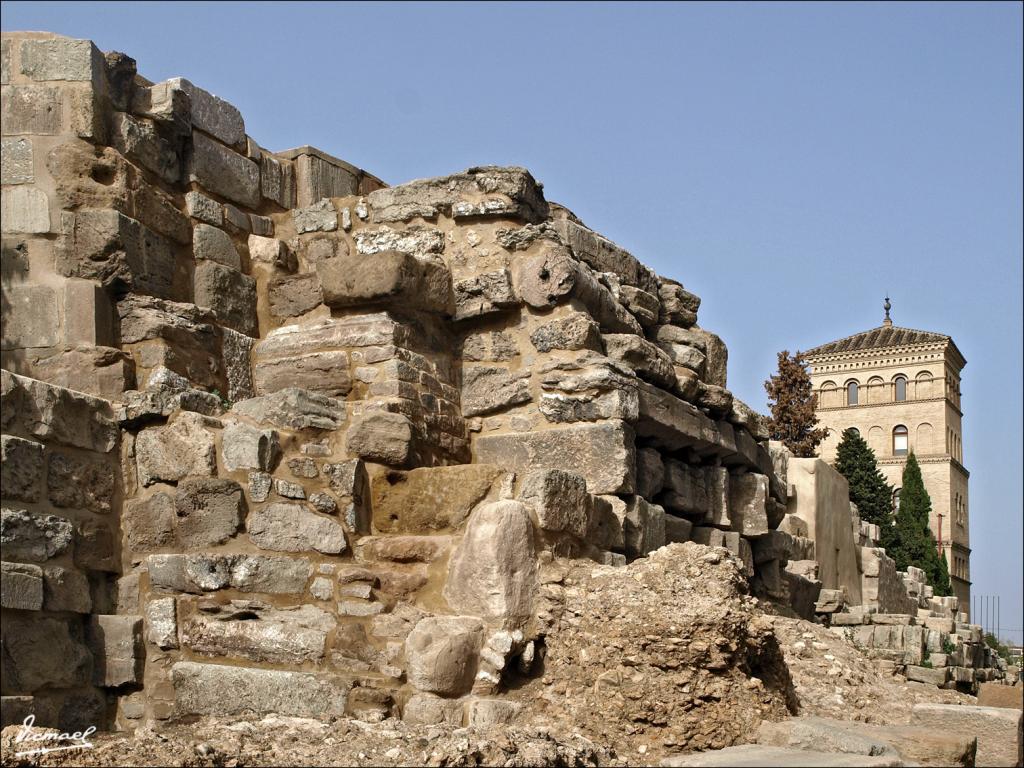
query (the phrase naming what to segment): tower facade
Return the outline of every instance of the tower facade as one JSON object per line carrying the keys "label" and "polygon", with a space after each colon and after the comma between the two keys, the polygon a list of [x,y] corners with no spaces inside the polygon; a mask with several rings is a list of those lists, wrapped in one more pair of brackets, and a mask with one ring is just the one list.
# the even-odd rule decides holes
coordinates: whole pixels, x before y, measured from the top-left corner
{"label": "tower facade", "polygon": [[949,335],[898,327],[892,325],[887,298],[882,326],[816,347],[804,353],[818,400],[817,416],[829,433],[820,448],[822,459],[833,463],[843,430],[855,427],[875,453],[880,470],[898,493],[908,453],[913,450],[920,464],[924,482],[932,503],[930,526],[938,546],[947,561],[953,590],[964,613],[970,609],[969,474],[963,459],[960,373],[967,362]]}

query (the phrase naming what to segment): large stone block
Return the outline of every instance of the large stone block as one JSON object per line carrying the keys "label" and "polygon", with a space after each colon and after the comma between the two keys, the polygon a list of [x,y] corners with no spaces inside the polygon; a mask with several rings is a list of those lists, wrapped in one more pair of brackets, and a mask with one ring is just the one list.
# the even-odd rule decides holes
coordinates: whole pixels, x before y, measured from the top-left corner
{"label": "large stone block", "polygon": [[187,476],[212,476],[216,469],[215,441],[213,433],[207,428],[205,418],[199,414],[183,411],[169,425],[142,430],[137,437],[135,449],[140,483],[146,487],[157,481],[176,482]]}
{"label": "large stone block", "polygon": [[149,555],[146,560],[151,585],[155,588],[179,592],[200,593],[230,588],[245,592],[276,594],[294,594],[303,593],[313,568],[307,559],[282,556],[207,554],[184,554]]}
{"label": "large stone block", "polygon": [[657,287],[653,273],[628,252],[602,236],[567,219],[558,219],[553,222],[554,228],[558,231],[577,257],[599,272],[609,272],[614,274],[623,282],[629,285],[638,287],[649,293],[656,293]]}
{"label": "large stone block", "polygon": [[9,285],[2,288],[2,311],[4,320],[0,342],[0,348],[6,350],[53,347],[61,342],[60,333],[61,329],[58,294],[53,287],[41,285]]}
{"label": "large stone block", "polygon": [[196,86],[185,78],[174,78],[166,82],[169,88],[182,90],[189,96],[191,120],[193,126],[207,133],[227,145],[232,146],[238,145],[245,138],[244,121],[239,110],[226,101]]}
{"label": "large stone block", "polygon": [[[66,347],[47,357],[34,358],[31,372],[38,378],[59,386],[73,389],[110,400],[120,400],[124,391],[134,385],[134,365],[130,356],[119,349],[82,343],[74,347]],[[84,335],[88,335],[87,330],[79,326],[75,326]],[[73,320],[66,320],[66,327],[70,329]]]}
{"label": "large stone block", "polygon": [[110,466],[98,461],[71,456],[55,451],[49,457],[47,479],[48,498],[56,507],[85,509],[101,514],[110,513],[114,487],[114,477]]}
{"label": "large stone block", "polygon": [[361,255],[343,255],[317,262],[316,269],[320,280],[324,303],[332,307],[351,307],[384,302],[437,313],[450,314],[454,311],[451,275],[443,262],[418,258],[408,253],[390,250],[375,253],[372,259]]}
{"label": "large stone block", "polygon": [[554,350],[568,350],[572,351],[586,349],[601,353],[604,349],[599,327],[586,313],[574,312],[566,316],[539,325],[530,335],[531,342],[538,351],[547,352]]}
{"label": "large stone block", "polygon": [[585,478],[565,471],[549,469],[530,472],[525,476],[518,498],[533,509],[537,516],[538,525],[541,529],[556,532],[564,531],[582,539],[586,538],[592,511],[592,500],[588,492]]}
{"label": "large stone block", "polygon": [[331,199],[322,199],[315,202],[310,202],[292,211],[291,214],[297,234],[321,231],[328,232],[338,230],[338,213]]}
{"label": "large stone block", "polygon": [[913,705],[910,724],[925,726],[935,731],[977,735],[977,750],[976,761],[978,766],[1009,766],[1020,765],[1024,756],[1024,713],[1019,709],[948,704],[934,704],[922,703]]}
{"label": "large stone block", "polygon": [[13,609],[37,611],[43,608],[44,593],[42,569],[37,565],[4,562],[0,564],[0,607]]}
{"label": "large stone block", "polygon": [[[320,306],[324,301],[319,277],[315,272],[273,278],[268,285],[268,296],[271,314],[277,317],[296,317]],[[260,238],[265,240],[270,238]]]}
{"label": "large stone block", "polygon": [[324,657],[328,632],[334,629],[336,622],[329,614],[311,605],[277,610],[259,602],[239,600],[216,610],[203,609],[181,624],[181,643],[195,652],[208,655],[248,658],[255,661],[288,664],[318,661]]}
{"label": "large stone block", "polygon": [[56,566],[44,566],[43,570],[45,599],[44,597],[44,610],[56,612],[65,611],[86,614],[90,613],[93,608],[89,581],[85,574],[75,570]]}
{"label": "large stone block", "polygon": [[46,233],[50,231],[49,201],[45,192],[34,187],[22,186],[5,187],[0,195],[0,219],[2,219],[2,232],[7,233]]}
{"label": "large stone block", "polygon": [[40,81],[76,81],[91,82],[98,85],[101,81],[105,70],[105,64],[102,54],[89,40],[58,37],[50,39],[27,39],[21,41],[20,52],[21,72],[30,79]]}
{"label": "large stone block", "polygon": [[70,521],[58,516],[32,514],[24,510],[4,508],[0,514],[0,541],[4,557],[15,561],[42,562],[67,552],[74,540],[74,528]]}
{"label": "large stone block", "polygon": [[247,521],[248,534],[253,543],[264,549],[295,552],[316,551],[326,554],[339,554],[347,548],[343,527],[333,519],[311,512],[300,504],[274,503],[259,508],[251,512]]}
{"label": "large stone block", "polygon": [[171,669],[175,698],[175,710],[180,715],[233,715],[249,712],[281,716],[321,718],[344,713],[346,695],[344,687],[330,678],[310,673],[280,671],[178,661]]}
{"label": "large stone block", "polygon": [[281,428],[300,430],[306,429],[337,430],[346,420],[345,401],[293,386],[269,394],[236,402],[231,411],[251,419],[261,424],[267,424]]}
{"label": "large stone block", "polygon": [[175,525],[176,519],[174,497],[168,493],[159,492],[145,498],[132,500],[125,505],[122,521],[127,545],[134,554],[172,545],[175,541]]}
{"label": "large stone block", "polygon": [[19,617],[8,615],[3,619],[4,690],[32,692],[44,687],[67,688],[85,685],[89,682],[91,656],[85,645],[81,625],[63,619],[45,618],[34,615]]}
{"label": "large stone block", "polygon": [[323,198],[342,197],[358,194],[359,176],[358,171],[350,165],[310,147],[304,147],[284,154],[293,158],[295,170],[296,201],[299,206],[305,206]]}
{"label": "large stone block", "polygon": [[533,538],[533,527],[527,507],[523,503],[512,501],[497,501],[477,507],[470,516],[465,535],[451,557],[444,595],[452,609],[460,612],[500,620],[508,626],[522,625],[529,617],[532,610],[536,579],[537,564]]}
{"label": "large stone block", "polygon": [[63,275],[98,281],[107,289],[118,293],[128,291],[166,298],[174,296],[175,255],[171,243],[139,222],[114,210],[85,209],[63,216],[62,225],[64,232],[61,246],[57,251],[57,268]]}
{"label": "large stone block", "polygon": [[275,430],[258,429],[244,423],[230,423],[225,426],[222,435],[222,457],[225,468],[230,472],[240,469],[273,470],[280,451],[278,436]]}
{"label": "large stone block", "polygon": [[103,453],[111,451],[119,442],[119,431],[109,402],[67,389],[2,371],[3,383],[3,416],[5,426],[17,420],[29,434],[47,441]]}
{"label": "large stone block", "polygon": [[458,527],[466,520],[473,508],[487,496],[497,480],[505,474],[499,467],[483,464],[471,464],[446,467],[425,467],[406,472],[388,471],[375,476],[371,484],[373,523],[376,530],[383,533],[407,533],[422,534],[447,531]]}
{"label": "large stone block", "polygon": [[606,334],[603,338],[606,350],[609,357],[626,365],[635,371],[637,375],[664,389],[672,389],[676,381],[676,376],[672,361],[666,353],[642,337],[630,334]]}
{"label": "large stone block", "polygon": [[518,305],[518,300],[513,291],[510,274],[506,268],[476,275],[456,281],[453,286],[455,307],[454,318],[459,320],[491,314]]}
{"label": "large stone block", "polygon": [[441,254],[444,249],[444,235],[440,230],[433,227],[413,226],[400,230],[396,230],[386,226],[375,229],[365,229],[357,231],[354,236],[356,243],[356,253],[367,256],[393,251],[427,259],[433,254]]}
{"label": "large stone block", "polygon": [[665,545],[665,511],[661,506],[650,503],[641,496],[633,495],[627,498],[622,523],[626,554],[632,557],[644,556]]}
{"label": "large stone block", "polygon": [[2,493],[5,498],[33,502],[39,500],[44,466],[44,448],[42,444],[9,435],[3,435],[0,439],[0,478],[2,478]]}
{"label": "large stone block", "polygon": [[193,230],[193,252],[196,260],[210,260],[231,268],[237,271],[241,269],[241,261],[240,256],[229,235],[220,228],[203,223],[198,223]]}
{"label": "large stone block", "polygon": [[137,119],[120,112],[115,112],[111,123],[110,140],[111,145],[137,165],[147,169],[160,177],[169,184],[177,184],[181,177],[182,165],[180,156],[175,146],[164,138],[157,129],[155,120]]}
{"label": "large stone block", "polygon": [[89,646],[93,654],[93,680],[96,685],[103,687],[115,687],[129,683],[141,682],[144,657],[142,634],[142,618],[138,616],[106,615],[92,615],[90,619],[88,630]]}
{"label": "large stone block", "polygon": [[255,279],[236,270],[211,261],[203,261],[196,264],[194,276],[194,288],[195,302],[198,306],[212,308],[222,323],[235,330],[253,337],[259,336],[256,309],[256,283]]}
{"label": "large stone block", "polygon": [[636,478],[636,490],[638,494],[650,500],[654,499],[656,495],[660,493],[664,487],[666,474],[664,461],[660,452],[653,448],[638,448],[636,452],[637,461]]}
{"label": "large stone block", "polygon": [[444,177],[419,180],[371,192],[368,197],[374,221],[379,223],[405,221],[419,217],[431,219],[441,215],[460,217],[496,215],[523,218],[529,221],[539,221],[547,217],[548,209],[541,188],[526,169],[513,167],[506,168],[490,166],[470,169],[465,172]]}
{"label": "large stone block", "polygon": [[217,545],[226,541],[236,533],[241,523],[242,513],[242,489],[236,482],[224,479],[198,477],[184,479],[178,485],[175,501],[175,524],[178,543],[185,548],[193,548]]}
{"label": "large stone block", "polygon": [[762,536],[769,532],[767,509],[769,498],[767,477],[763,475],[745,473],[731,476],[729,480],[729,515],[733,529],[748,537]]}
{"label": "large stone block", "polygon": [[446,696],[458,696],[469,692],[474,680],[479,653],[483,640],[484,625],[478,618],[469,616],[425,617],[419,621],[405,640],[406,674],[409,681],[418,690]]}
{"label": "large stone block", "polygon": [[346,437],[346,445],[349,452],[355,454],[364,460],[377,462],[393,466],[403,466],[409,458],[413,436],[412,422],[402,414],[379,411],[372,411],[354,419]]}
{"label": "large stone block", "polygon": [[0,179],[3,185],[29,184],[34,183],[33,148],[30,138],[3,138],[0,144]]}
{"label": "large stone block", "polygon": [[43,86],[11,86],[4,89],[2,104],[2,131],[4,135],[28,134],[35,135],[54,135],[61,132],[62,124],[62,106],[61,89]]}
{"label": "large stone block", "polygon": [[512,371],[505,368],[492,366],[468,366],[463,369],[461,402],[463,416],[470,416],[486,414],[530,401],[531,397],[529,389],[530,370]]}
{"label": "large stone block", "polygon": [[176,606],[176,599],[168,597],[151,600],[147,603],[145,611],[146,635],[146,640],[163,650],[179,648]]}
{"label": "large stone block", "polygon": [[591,494],[632,493],[635,486],[635,453],[632,429],[623,422],[614,420],[595,424],[580,424],[543,431],[502,435],[488,435],[477,437],[474,442],[477,461],[506,467],[518,471],[537,469],[561,469],[585,477]]}
{"label": "large stone block", "polygon": [[192,152],[189,158],[188,167],[191,180],[197,182],[209,191],[249,208],[257,208],[260,200],[260,174],[259,165],[200,133],[194,133],[193,138]]}
{"label": "large stone block", "polygon": [[670,324],[688,328],[694,325],[697,320],[697,314],[700,304],[700,298],[686,291],[681,284],[663,278],[658,288],[661,307],[659,322],[666,325]]}

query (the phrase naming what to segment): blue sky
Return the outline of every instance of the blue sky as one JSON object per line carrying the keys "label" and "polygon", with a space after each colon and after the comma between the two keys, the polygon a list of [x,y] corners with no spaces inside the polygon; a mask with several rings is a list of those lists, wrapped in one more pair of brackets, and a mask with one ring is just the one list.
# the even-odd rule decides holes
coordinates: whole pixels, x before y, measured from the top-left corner
{"label": "blue sky", "polygon": [[547,195],[663,273],[703,297],[700,324],[721,334],[730,348],[729,388],[753,406],[765,409],[763,386],[779,349],[802,349],[879,325],[887,291],[897,325],[951,334],[969,362],[963,376],[964,462],[970,470],[974,591],[1001,595],[1002,624],[1022,640],[1022,278],[1022,6],[1017,3],[582,4],[2,3],[4,29],[42,29],[94,40],[101,49],[126,51],[152,81],[182,75],[239,106],[250,134],[272,151],[309,143],[365,168],[391,183],[487,164],[524,164],[544,183]]}

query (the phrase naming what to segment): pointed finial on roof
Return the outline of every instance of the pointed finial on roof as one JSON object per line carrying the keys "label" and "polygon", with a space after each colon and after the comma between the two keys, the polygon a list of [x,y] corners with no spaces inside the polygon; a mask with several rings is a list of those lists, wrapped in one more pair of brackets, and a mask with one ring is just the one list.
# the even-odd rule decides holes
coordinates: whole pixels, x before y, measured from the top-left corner
{"label": "pointed finial on roof", "polygon": [[893,323],[890,317],[891,302],[888,296],[886,296],[884,304],[885,316],[883,323],[883,327],[891,327]]}

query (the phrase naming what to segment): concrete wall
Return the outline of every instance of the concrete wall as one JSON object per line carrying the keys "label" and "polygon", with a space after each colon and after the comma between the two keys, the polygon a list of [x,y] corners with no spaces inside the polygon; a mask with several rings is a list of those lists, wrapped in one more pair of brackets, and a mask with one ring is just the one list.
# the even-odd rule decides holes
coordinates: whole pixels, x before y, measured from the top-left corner
{"label": "concrete wall", "polygon": [[848,483],[845,478],[821,459],[789,458],[788,479],[793,492],[788,504],[787,512],[797,516],[807,524],[809,537],[815,542],[816,558],[819,564],[819,578],[824,589],[846,588],[848,603],[856,604],[862,603],[860,575],[856,555],[856,545],[850,508]]}

